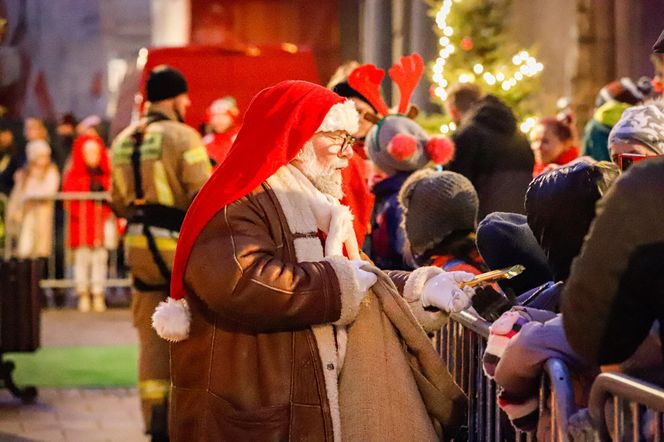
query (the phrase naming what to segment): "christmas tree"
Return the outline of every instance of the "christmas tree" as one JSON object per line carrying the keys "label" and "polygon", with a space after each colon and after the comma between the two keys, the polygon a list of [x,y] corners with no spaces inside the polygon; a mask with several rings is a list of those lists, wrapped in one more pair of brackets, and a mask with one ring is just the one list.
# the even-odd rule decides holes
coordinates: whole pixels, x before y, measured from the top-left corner
{"label": "christmas tree", "polygon": [[[439,38],[439,57],[431,64],[432,92],[433,100],[442,103],[447,97],[446,88],[457,82],[475,82],[486,92],[498,97],[511,107],[521,122],[521,131],[528,132],[536,122],[529,109],[527,99],[537,85],[536,78],[545,67],[524,49],[520,49],[510,40],[505,28],[512,0],[443,0],[433,2],[429,13],[435,20],[434,30]],[[455,129],[454,123],[445,118],[438,117],[438,127],[441,132],[448,133]]]}

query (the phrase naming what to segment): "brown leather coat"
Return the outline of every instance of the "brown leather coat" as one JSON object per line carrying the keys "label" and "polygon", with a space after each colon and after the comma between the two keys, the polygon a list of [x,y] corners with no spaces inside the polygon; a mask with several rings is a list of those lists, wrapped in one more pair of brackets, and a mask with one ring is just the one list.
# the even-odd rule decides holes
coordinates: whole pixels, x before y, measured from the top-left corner
{"label": "brown leather coat", "polygon": [[274,193],[266,184],[247,196],[231,204],[218,213],[200,234],[192,251],[185,276],[192,318],[189,339],[171,345],[172,388],[170,433],[172,441],[235,441],[244,440],[267,441],[333,441],[333,430],[323,371],[335,366],[323,368],[311,325],[332,323],[341,317],[341,297],[338,279],[329,262],[297,262],[294,247],[294,237]]}

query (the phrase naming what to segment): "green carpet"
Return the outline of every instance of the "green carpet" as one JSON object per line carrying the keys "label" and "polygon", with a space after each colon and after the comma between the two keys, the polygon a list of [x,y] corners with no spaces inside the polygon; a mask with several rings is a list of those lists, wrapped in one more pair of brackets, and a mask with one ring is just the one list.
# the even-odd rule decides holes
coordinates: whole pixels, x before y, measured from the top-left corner
{"label": "green carpet", "polygon": [[33,385],[39,387],[127,387],[136,385],[138,348],[134,345],[126,346],[55,347],[42,348],[33,353],[7,353],[4,358],[15,362],[14,379],[18,386]]}

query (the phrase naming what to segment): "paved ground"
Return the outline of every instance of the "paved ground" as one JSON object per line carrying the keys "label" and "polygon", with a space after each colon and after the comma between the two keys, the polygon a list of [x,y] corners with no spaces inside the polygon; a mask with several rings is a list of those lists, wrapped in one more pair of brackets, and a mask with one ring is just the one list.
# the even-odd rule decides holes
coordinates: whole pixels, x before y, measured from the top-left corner
{"label": "paved ground", "polygon": [[[88,389],[52,389],[40,388],[37,403],[26,405],[15,399],[5,390],[0,390],[0,441],[107,441],[144,442],[148,440],[143,434],[136,388]],[[136,342],[136,335],[131,325],[131,317],[129,309],[112,309],[102,314],[81,314],[74,310],[48,310],[44,312],[42,326],[42,346],[87,345],[126,345]]]}

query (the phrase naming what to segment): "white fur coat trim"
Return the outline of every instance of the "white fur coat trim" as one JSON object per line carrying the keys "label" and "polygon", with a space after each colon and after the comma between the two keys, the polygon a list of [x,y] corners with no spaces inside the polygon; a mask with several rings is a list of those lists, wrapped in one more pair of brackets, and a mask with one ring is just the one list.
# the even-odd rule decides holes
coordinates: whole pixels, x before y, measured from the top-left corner
{"label": "white fur coat trim", "polygon": [[405,284],[403,296],[409,305],[411,311],[426,332],[431,332],[440,328],[447,321],[447,315],[438,310],[434,311],[428,311],[424,309],[421,300],[421,294],[425,284],[432,278],[444,272],[443,270],[437,267],[428,266],[419,268],[412,272]]}
{"label": "white fur coat trim", "polygon": [[[355,269],[348,259],[342,257],[333,256],[324,258],[325,261],[331,264],[338,278],[342,295],[341,304],[341,317],[333,324],[338,325],[347,325],[353,322],[359,312],[360,304],[366,293],[361,293],[358,282],[355,277]],[[351,296],[345,296],[342,294],[348,294]]]}
{"label": "white fur coat trim", "polygon": [[337,276],[341,292],[341,318],[337,321],[336,340],[334,327],[328,324],[312,326],[311,328],[316,340],[323,371],[333,427],[334,441],[341,442],[341,429],[338,392],[338,378],[343,362],[346,346],[346,336],[344,324],[351,323],[359,310],[359,304],[365,294],[359,293],[359,284],[355,277],[355,271],[349,260],[341,256],[333,256],[325,257],[324,249],[317,235],[319,229],[324,231],[328,228],[334,213],[330,208],[336,206],[314,188],[305,176],[292,166],[288,165],[281,168],[267,180],[281,206],[292,234],[307,235],[294,240],[297,262],[315,262],[324,260],[330,263]]}
{"label": "white fur coat trim", "polygon": [[344,130],[350,134],[353,134],[357,132],[359,128],[359,114],[356,109],[355,104],[352,100],[348,99],[345,101],[334,105],[330,108],[317,132],[332,132],[342,130]]}

